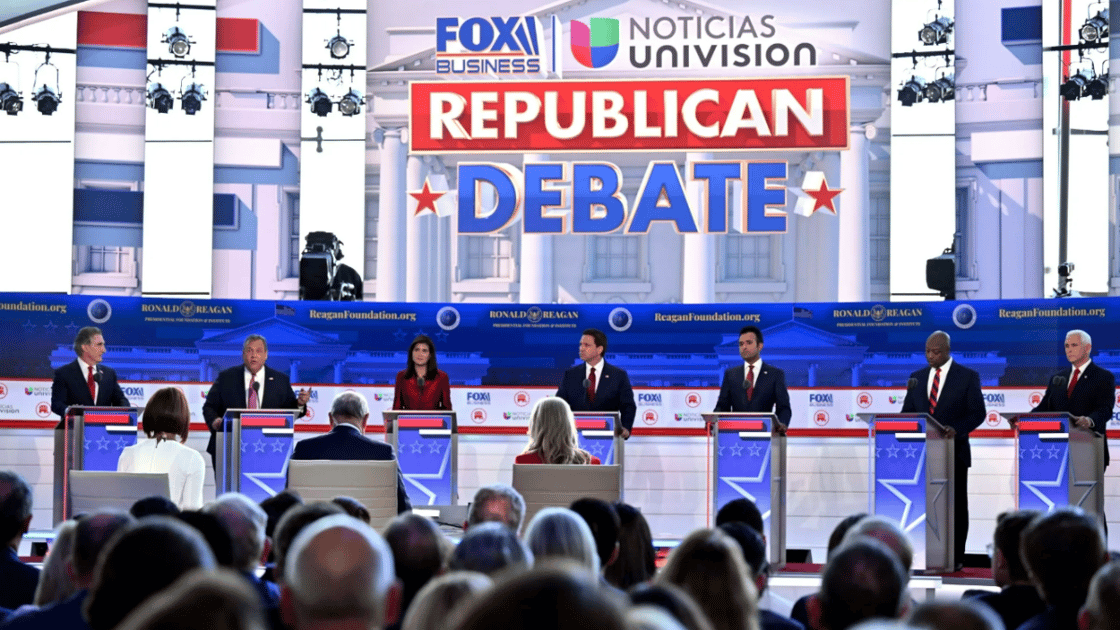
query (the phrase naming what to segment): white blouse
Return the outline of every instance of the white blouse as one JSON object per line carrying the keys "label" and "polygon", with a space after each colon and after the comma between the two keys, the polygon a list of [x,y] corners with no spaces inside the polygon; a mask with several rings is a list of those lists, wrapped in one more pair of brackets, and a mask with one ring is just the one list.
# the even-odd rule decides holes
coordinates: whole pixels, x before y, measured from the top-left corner
{"label": "white blouse", "polygon": [[205,463],[201,454],[196,450],[184,445],[173,439],[158,440],[149,438],[140,440],[136,445],[124,448],[119,459],[117,471],[122,472],[149,473],[167,473],[169,478],[170,498],[181,510],[199,510],[203,504],[203,486],[205,474]]}

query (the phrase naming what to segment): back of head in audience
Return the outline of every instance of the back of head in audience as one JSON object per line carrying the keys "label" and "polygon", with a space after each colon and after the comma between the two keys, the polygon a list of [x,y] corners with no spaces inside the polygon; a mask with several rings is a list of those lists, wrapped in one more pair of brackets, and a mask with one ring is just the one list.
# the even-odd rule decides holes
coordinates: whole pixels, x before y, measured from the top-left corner
{"label": "back of head in audience", "polygon": [[89,588],[93,581],[98,560],[102,552],[117,533],[131,526],[137,521],[127,513],[115,511],[100,511],[88,514],[78,519],[75,532],[71,561],[75,583],[78,589]]}
{"label": "back of head in audience", "polygon": [[617,600],[608,592],[600,588],[597,576],[580,566],[567,562],[559,562],[543,567],[538,567],[514,577],[487,592],[464,611],[457,630],[621,630],[625,627],[623,603]]}
{"label": "back of head in audience", "polygon": [[556,397],[547,397],[538,401],[533,407],[529,421],[529,443],[524,452],[536,452],[545,464],[590,464],[592,455],[579,447],[574,418],[569,405],[564,399]]}
{"label": "back of head in audience", "polygon": [[626,622],[628,630],[686,630],[683,625],[665,610],[653,605],[641,605],[630,608],[626,614]]}
{"label": "back of head in audience", "polygon": [[970,599],[963,599],[956,601],[928,601],[917,606],[913,611],[908,621],[908,626],[929,630],[1004,630],[1002,621],[990,607]]}
{"label": "back of head in audience", "polygon": [[297,506],[287,511],[278,523],[273,541],[275,552],[275,575],[279,581],[283,581],[287,553],[295,537],[308,525],[323,517],[344,513],[341,507],[331,503],[321,502],[317,502]]}
{"label": "back of head in audience", "polygon": [[1078,619],[1079,630],[1113,630],[1120,627],[1120,562],[1112,561],[1098,570],[1091,581],[1086,601],[1079,614]]}
{"label": "back of head in audience", "polygon": [[525,541],[532,552],[536,563],[548,558],[568,559],[578,563],[595,573],[600,571],[599,557],[594,539],[586,522],[574,512],[565,508],[549,507],[539,511],[528,524],[525,534]]}
{"label": "back of head in audience", "polygon": [[424,585],[441,571],[450,552],[450,543],[431,519],[417,514],[407,513],[395,518],[384,530],[384,537],[393,555],[395,572],[402,585],[401,611],[407,612],[414,597]]}
{"label": "back of head in audience", "polygon": [[280,520],[288,510],[303,503],[302,499],[297,491],[286,489],[265,499],[260,502],[260,506],[267,515],[267,520],[265,532],[269,538],[274,538],[275,530]]}
{"label": "back of head in audience", "polygon": [[265,532],[267,521],[267,515],[257,503],[245,495],[238,493],[225,493],[204,507],[203,511],[214,515],[223,523],[229,532],[233,543],[233,568],[246,572],[254,571],[262,561],[267,540]]}
{"label": "back of head in audience", "polygon": [[404,617],[402,630],[445,630],[456,626],[454,615],[481,595],[493,587],[493,582],[487,575],[470,571],[454,571],[432,579],[417,594]]}
{"label": "back of head in audience", "polygon": [[533,555],[525,544],[512,529],[498,522],[485,522],[472,527],[465,532],[463,537],[453,551],[449,560],[449,569],[455,571],[474,571],[493,576],[503,572],[520,572],[531,568],[534,562]]}
{"label": "back of head in audience", "polygon": [[216,515],[199,511],[187,510],[177,514],[173,517],[188,525],[200,533],[212,552],[219,566],[231,568],[235,568],[233,539],[227,526]]}
{"label": "back of head in audience", "polygon": [[371,516],[367,508],[353,497],[345,496],[338,496],[333,498],[331,502],[339,506],[349,515],[367,524],[370,524]]}
{"label": "back of head in audience", "polygon": [[850,528],[843,538],[842,545],[845,545],[859,537],[870,537],[881,542],[894,552],[896,556],[901,563],[908,581],[913,559],[913,547],[908,535],[903,531],[895,521],[878,515],[870,515],[859,520]]}
{"label": "back of head in audience", "polygon": [[638,508],[619,501],[613,505],[620,519],[619,550],[616,561],[607,566],[603,572],[608,582],[621,589],[625,590],[636,584],[645,582],[652,578],[656,570],[656,551],[653,546],[652,536],[648,523]]}
{"label": "back of head in audience", "polygon": [[570,509],[581,517],[587,524],[594,539],[601,568],[609,566],[618,557],[619,539],[621,525],[619,517],[613,505],[600,499],[592,498],[583,498],[572,503]]}
{"label": "back of head in audience", "polygon": [[816,630],[844,630],[864,620],[876,618],[897,619],[904,613],[907,596],[907,576],[896,554],[879,540],[868,537],[860,537],[843,544],[837,549],[824,570],[819,593],[809,604],[809,624]]}
{"label": "back of head in audience", "polygon": [[1001,587],[1016,583],[1029,583],[1029,576],[1020,556],[1019,550],[1022,533],[1039,513],[1034,510],[1020,510],[1001,513],[997,518],[997,522],[993,537],[992,571],[995,584]]}
{"label": "back of head in audience", "polygon": [[857,513],[846,517],[837,524],[830,535],[827,548],[827,558],[830,559],[833,553],[841,544],[848,531],[857,523],[869,515],[865,513]]}
{"label": "back of head in audience", "polygon": [[752,580],[760,596],[766,589],[770,572],[770,566],[766,558],[766,546],[761,534],[745,523],[741,522],[729,522],[722,525],[718,528],[733,539],[741,550]]}
{"label": "back of head in audience", "polygon": [[731,538],[718,529],[701,529],[693,532],[671,552],[664,567],[655,579],[657,583],[667,582],[679,586],[696,601],[716,630],[755,630],[759,627],[758,596],[740,550]]}
{"label": "back of head in audience", "polygon": [[753,502],[745,498],[739,498],[730,501],[720,508],[716,517],[716,526],[731,522],[740,522],[745,523],[760,533],[764,531],[763,519],[761,513]]}
{"label": "back of head in audience", "polygon": [[1085,601],[1090,581],[1096,572],[1108,559],[1101,530],[1095,519],[1078,508],[1064,507],[1036,517],[1022,534],[1020,552],[1025,565],[1039,593],[1047,604],[1067,614],[1075,613]]}
{"label": "back of head in audience", "polygon": [[136,501],[131,507],[129,511],[132,516],[138,519],[146,516],[159,515],[174,516],[180,512],[180,508],[173,502],[169,498],[161,496],[153,496]]}
{"label": "back of head in audience", "polygon": [[152,595],[174,583],[180,577],[195,568],[213,570],[217,566],[213,555],[199,533],[186,525],[168,517],[152,516],[123,530],[113,538],[98,562],[89,596],[84,603],[84,616],[91,630],[111,630]]}
{"label": "back of head in audience", "polygon": [[464,530],[484,522],[501,522],[516,532],[520,531],[525,511],[525,505],[524,500],[520,493],[512,487],[504,484],[496,484],[478,489],[470,505],[467,519]]}
{"label": "back of head in audience", "polygon": [[397,619],[400,588],[395,579],[392,554],[382,537],[363,523],[343,513],[321,518],[305,527],[293,540],[285,567],[281,606],[284,622],[297,630],[314,627],[318,624],[352,622],[368,628],[384,627],[389,619]]}
{"label": "back of head in audience", "polygon": [[17,473],[10,471],[0,471],[0,545],[8,545],[16,549],[23,535],[28,529],[32,517],[33,497],[30,485]]}
{"label": "back of head in audience", "polygon": [[225,630],[267,630],[267,625],[261,610],[259,596],[245,580],[229,570],[211,571],[195,570],[181,578],[170,587],[155,595],[140,608],[132,612],[115,630],[184,630],[188,629]]}
{"label": "back of head in audience", "polygon": [[77,521],[68,520],[59,524],[55,531],[55,535],[43,563],[33,603],[40,607],[66,600],[78,590],[70,571]]}
{"label": "back of head in audience", "polygon": [[675,585],[667,582],[662,582],[655,584],[640,584],[632,588],[629,593],[631,603],[635,606],[655,606],[667,612],[687,630],[714,630],[711,623],[691,595]]}

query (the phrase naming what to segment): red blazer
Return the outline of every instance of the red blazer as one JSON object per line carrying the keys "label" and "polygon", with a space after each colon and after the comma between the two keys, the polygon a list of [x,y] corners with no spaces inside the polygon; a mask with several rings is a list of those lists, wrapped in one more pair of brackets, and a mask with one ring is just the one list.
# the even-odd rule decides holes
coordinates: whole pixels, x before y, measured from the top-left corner
{"label": "red blazer", "polygon": [[[515,464],[544,464],[545,462],[541,458],[538,452],[529,452],[520,454],[515,457]],[[591,454],[591,465],[601,465],[601,460],[597,457]]]}
{"label": "red blazer", "polygon": [[405,378],[406,369],[396,374],[393,409],[399,410],[431,411],[444,409],[451,410],[450,387],[449,378],[445,372],[438,370],[435,378],[426,381],[422,391],[418,386],[415,378]]}

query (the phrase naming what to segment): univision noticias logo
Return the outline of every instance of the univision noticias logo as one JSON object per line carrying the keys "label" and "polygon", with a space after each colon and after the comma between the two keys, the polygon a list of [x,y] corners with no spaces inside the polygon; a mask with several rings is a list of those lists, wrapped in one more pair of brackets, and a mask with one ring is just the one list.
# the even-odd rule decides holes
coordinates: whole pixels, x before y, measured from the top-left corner
{"label": "univision noticias logo", "polygon": [[573,56],[582,66],[595,69],[601,68],[611,63],[617,55],[619,48],[619,20],[612,18],[590,18],[586,22],[574,20],[570,22],[570,45]]}

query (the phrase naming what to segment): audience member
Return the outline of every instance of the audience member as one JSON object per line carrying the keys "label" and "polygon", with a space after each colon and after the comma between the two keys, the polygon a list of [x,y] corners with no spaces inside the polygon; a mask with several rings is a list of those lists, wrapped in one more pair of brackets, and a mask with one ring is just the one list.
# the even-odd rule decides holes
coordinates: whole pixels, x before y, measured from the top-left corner
{"label": "audience member", "polygon": [[719,509],[716,516],[716,528],[728,522],[743,522],[761,534],[765,531],[762,515],[753,501],[746,498],[739,498],[730,501]]}
{"label": "audience member", "polygon": [[275,584],[263,581],[257,576],[256,572],[271,545],[265,533],[267,516],[263,509],[249,497],[239,493],[225,493],[204,508],[204,512],[212,514],[219,519],[229,532],[233,543],[233,561],[230,567],[242,575],[258,593],[264,610],[279,608],[279,588]]}
{"label": "audience member", "polygon": [[1099,569],[1091,581],[1086,601],[1079,613],[1078,620],[1078,630],[1113,630],[1120,627],[1120,563],[1113,560]]}
{"label": "audience member", "polygon": [[215,570],[217,565],[213,555],[198,532],[186,525],[169,517],[152,516],[123,531],[113,538],[98,561],[89,596],[84,603],[83,614],[91,630],[112,630],[130,613],[139,607],[152,595],[165,589],[183,575],[194,569]]}
{"label": "audience member", "polygon": [[648,523],[638,508],[622,502],[613,504],[620,519],[619,548],[616,560],[605,568],[604,575],[607,581],[620,589],[627,590],[633,586],[650,580],[656,572],[656,551],[653,546],[652,536]]}
{"label": "audience member", "polygon": [[215,515],[198,511],[188,510],[176,514],[174,518],[188,525],[200,533],[214,555],[219,567],[234,567],[234,549],[232,536],[226,525]]}
{"label": "audience member", "polygon": [[913,547],[909,537],[899,526],[895,521],[879,515],[871,515],[857,521],[846,533],[841,544],[842,546],[860,537],[872,538],[881,542],[894,553],[902,565],[906,579],[909,580],[913,559]]}
{"label": "audience member", "polygon": [[136,521],[129,514],[121,512],[101,511],[88,514],[78,519],[75,526],[72,550],[65,562],[71,574],[76,591],[66,600],[23,615],[9,621],[3,630],[85,630],[89,628],[82,614],[84,603],[88,597],[98,560],[102,552],[117,533],[133,525]]}
{"label": "audience member", "polygon": [[135,502],[131,507],[129,511],[132,516],[137,519],[152,515],[175,516],[181,512],[180,508],[173,502],[169,498],[158,495],[141,499]]}
{"label": "audience member", "polygon": [[154,596],[141,608],[134,611],[114,630],[268,630],[261,610],[259,597],[252,587],[234,572],[225,570],[213,571],[195,570],[184,576],[168,588]]}
{"label": "audience member", "polygon": [[432,579],[416,595],[403,619],[402,630],[443,630],[456,627],[457,615],[461,614],[462,610],[481,595],[493,587],[493,581],[486,575],[470,571],[454,571]]}
{"label": "audience member", "polygon": [[494,521],[502,523],[516,532],[520,532],[525,511],[525,503],[523,498],[517,490],[508,485],[502,484],[496,484],[478,489],[470,505],[467,520],[464,524],[464,530],[481,523]]}
{"label": "audience member", "polygon": [[682,589],[670,583],[662,582],[656,584],[644,583],[637,585],[631,589],[629,595],[631,603],[635,606],[654,606],[667,612],[687,630],[713,630],[712,625],[694,599]]}
{"label": "audience member", "polygon": [[14,610],[23,605],[33,603],[36,589],[39,580],[40,570],[20,560],[17,553],[24,534],[28,531],[32,517],[33,498],[31,488],[21,476],[11,471],[0,471],[0,541],[7,546],[7,553],[0,557],[0,608]]}
{"label": "audience member", "polygon": [[599,588],[596,574],[570,562],[561,562],[536,568],[511,578],[482,596],[463,612],[458,630],[621,630],[625,628],[623,603],[609,591]]}
{"label": "audience member", "polygon": [[337,496],[330,501],[342,508],[349,515],[363,522],[368,525],[371,523],[371,516],[368,509],[355,498],[348,496]]}
{"label": "audience member", "polygon": [[143,473],[166,473],[168,477],[171,501],[182,509],[197,509],[202,507],[205,464],[200,452],[184,444],[189,436],[190,409],[185,394],[178,387],[165,387],[156,391],[148,400],[141,417],[142,428],[148,439],[123,449],[117,464],[117,471]]}
{"label": "audience member", "polygon": [[529,419],[529,442],[522,454],[516,456],[514,464],[601,464],[600,460],[578,446],[578,442],[574,417],[569,405],[564,399],[556,397],[547,397],[538,401],[534,406]]}
{"label": "audience member", "polygon": [[629,630],[686,630],[683,625],[665,610],[656,606],[647,604],[633,607],[626,612],[626,625]]}
{"label": "audience member", "polygon": [[600,568],[600,564],[595,542],[587,523],[574,512],[565,508],[550,507],[541,509],[526,526],[525,541],[537,563],[550,558],[558,558],[572,560],[598,575]]}
{"label": "audience member", "polygon": [[1062,507],[1044,515],[1036,516],[1021,534],[1020,554],[1031,578],[1047,606],[1045,611],[1029,619],[1020,626],[1021,630],[1040,630],[1054,628],[1075,628],[1079,610],[1086,600],[1090,582],[1096,571],[1109,560],[1100,526],[1093,517],[1074,507]]}
{"label": "audience member", "polygon": [[327,516],[344,514],[342,508],[332,503],[317,502],[298,506],[291,509],[281,518],[277,526],[273,541],[275,549],[275,575],[281,584],[284,578],[286,557],[290,546],[295,537],[305,528],[312,523]]}
{"label": "audience member", "polygon": [[513,530],[501,523],[495,522],[484,522],[469,528],[453,551],[449,560],[449,569],[453,571],[470,571],[479,572],[490,576],[519,573],[532,568],[534,561],[533,554]]}
{"label": "audience member", "polygon": [[904,614],[908,598],[906,573],[896,554],[882,542],[872,537],[858,537],[841,545],[825,567],[819,593],[807,602],[810,627],[814,630],[845,630],[864,620],[877,618],[898,619]]}
{"label": "audience member", "polygon": [[[737,542],[742,551],[744,560],[749,570],[760,600],[767,589],[771,568],[766,558],[766,544],[761,534],[744,522],[733,521],[722,524],[719,528]],[[798,622],[763,608],[759,608],[761,630],[804,630],[804,626]]]}
{"label": "audience member", "polygon": [[[826,554],[826,560],[831,558],[834,552],[840,545],[849,529],[858,522],[868,515],[864,513],[859,513],[847,516],[838,523],[831,533],[829,539]],[[793,605],[790,614],[791,618],[809,629],[806,602],[815,595],[807,595],[798,599]]]}
{"label": "audience member", "polygon": [[43,607],[69,599],[77,590],[70,567],[77,524],[76,520],[68,520],[59,524],[55,531],[54,537],[44,561],[34,599],[34,606]]}
{"label": "audience member", "polygon": [[927,601],[917,606],[913,611],[908,621],[909,626],[929,630],[1005,630],[1002,622],[991,609],[973,600],[965,599],[957,601]]}
{"label": "audience member", "polygon": [[671,552],[664,567],[655,579],[655,583],[669,583],[679,586],[694,599],[716,630],[759,630],[757,595],[741,553],[731,539],[720,530],[700,529],[691,534]]}
{"label": "audience member", "polygon": [[[286,489],[274,495],[266,498],[260,502],[260,506],[265,512],[268,518],[265,531],[267,537],[271,540],[275,540],[275,530],[279,521],[288,510],[304,503],[297,491]],[[278,578],[275,574],[275,559],[276,555],[275,544],[270,546],[266,561],[266,569],[261,579],[271,582],[278,582]]]}
{"label": "audience member", "polygon": [[619,517],[613,505],[600,499],[590,498],[585,498],[574,501],[569,508],[582,518],[588,526],[594,539],[600,566],[603,570],[617,560],[619,550],[619,534],[621,526]]}
{"label": "audience member", "polygon": [[991,566],[994,581],[1002,590],[996,593],[986,592],[976,597],[977,601],[989,606],[1001,619],[1007,630],[1015,629],[1028,619],[1043,612],[1046,606],[1032,583],[1019,553],[1022,532],[1039,513],[1030,509],[1001,513],[998,517],[993,537]]}
{"label": "audience member", "polygon": [[283,574],[282,613],[285,623],[296,630],[345,627],[382,628],[390,621],[397,618],[399,611],[400,586],[395,580],[392,553],[383,538],[363,523],[344,513],[321,518],[307,526],[293,540]]}
{"label": "audience member", "polygon": [[400,515],[388,525],[384,531],[384,538],[392,553],[396,575],[402,586],[400,611],[402,619],[406,615],[415,596],[426,583],[441,572],[451,551],[451,543],[430,518],[410,513]]}

